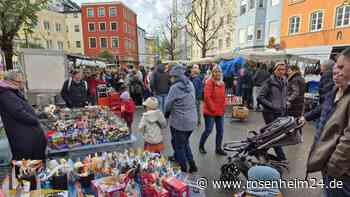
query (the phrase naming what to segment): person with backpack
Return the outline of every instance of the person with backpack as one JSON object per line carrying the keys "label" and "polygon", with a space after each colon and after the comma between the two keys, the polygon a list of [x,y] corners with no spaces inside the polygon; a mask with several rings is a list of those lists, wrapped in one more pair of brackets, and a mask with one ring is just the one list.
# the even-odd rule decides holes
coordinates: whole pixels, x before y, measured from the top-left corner
{"label": "person with backpack", "polygon": [[135,103],[137,106],[141,106],[143,101],[144,84],[143,83],[139,77],[137,72],[136,70],[132,70],[130,75],[129,78],[129,87],[130,95],[135,102]]}
{"label": "person with backpack", "polygon": [[89,102],[88,89],[88,85],[86,81],[82,80],[82,75],[80,71],[74,70],[76,71],[72,71],[71,76],[69,79],[64,82],[63,87],[61,91],[61,95],[66,104],[67,108],[78,108],[85,107]]}

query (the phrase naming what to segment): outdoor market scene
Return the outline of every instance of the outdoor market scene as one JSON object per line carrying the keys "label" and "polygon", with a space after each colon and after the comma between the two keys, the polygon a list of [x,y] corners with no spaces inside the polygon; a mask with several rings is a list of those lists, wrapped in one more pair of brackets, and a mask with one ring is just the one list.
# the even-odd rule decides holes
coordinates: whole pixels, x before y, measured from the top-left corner
{"label": "outdoor market scene", "polygon": [[253,197],[350,197],[350,36],[350,1],[344,0],[321,1],[316,0],[109,0],[1,0],[0,8],[0,197]]}

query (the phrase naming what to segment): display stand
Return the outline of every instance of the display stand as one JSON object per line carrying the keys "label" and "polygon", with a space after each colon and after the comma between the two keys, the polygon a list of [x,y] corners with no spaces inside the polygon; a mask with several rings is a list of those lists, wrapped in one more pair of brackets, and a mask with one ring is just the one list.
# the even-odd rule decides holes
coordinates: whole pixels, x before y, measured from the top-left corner
{"label": "display stand", "polygon": [[92,152],[96,152],[96,149],[100,148],[104,148],[104,149],[109,147],[116,146],[126,145],[134,143],[137,139],[135,135],[133,134],[132,133],[129,137],[125,137],[125,139],[123,138],[116,142],[105,143],[93,145],[85,145],[80,147],[72,148],[67,148],[58,150],[50,149],[49,147],[48,151],[48,155],[51,156],[57,154],[67,153],[71,152],[82,151],[87,151],[91,150]]}

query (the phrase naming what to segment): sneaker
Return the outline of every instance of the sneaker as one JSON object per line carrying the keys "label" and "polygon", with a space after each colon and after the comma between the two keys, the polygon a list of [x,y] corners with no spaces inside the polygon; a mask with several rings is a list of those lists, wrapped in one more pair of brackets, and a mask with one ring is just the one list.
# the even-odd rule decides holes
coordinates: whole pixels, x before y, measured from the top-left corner
{"label": "sneaker", "polygon": [[189,173],[194,173],[198,171],[198,169],[194,161],[195,160],[191,160],[190,162],[189,160]]}

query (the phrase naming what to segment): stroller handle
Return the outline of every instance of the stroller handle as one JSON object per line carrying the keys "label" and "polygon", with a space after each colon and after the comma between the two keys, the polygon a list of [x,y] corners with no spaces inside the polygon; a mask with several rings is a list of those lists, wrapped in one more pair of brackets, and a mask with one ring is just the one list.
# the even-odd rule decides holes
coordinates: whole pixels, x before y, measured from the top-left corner
{"label": "stroller handle", "polygon": [[248,144],[248,142],[246,141],[233,141],[226,143],[223,145],[223,149],[226,151],[233,152],[241,152]]}

